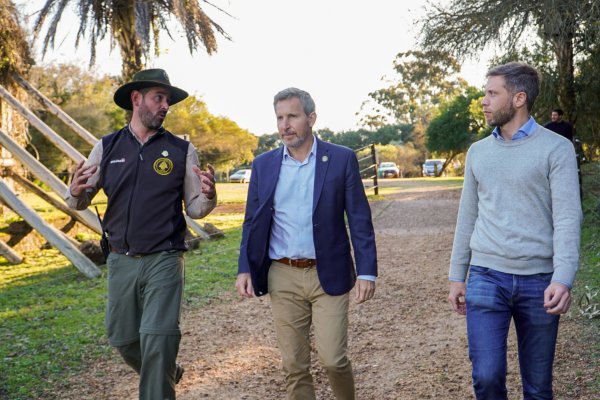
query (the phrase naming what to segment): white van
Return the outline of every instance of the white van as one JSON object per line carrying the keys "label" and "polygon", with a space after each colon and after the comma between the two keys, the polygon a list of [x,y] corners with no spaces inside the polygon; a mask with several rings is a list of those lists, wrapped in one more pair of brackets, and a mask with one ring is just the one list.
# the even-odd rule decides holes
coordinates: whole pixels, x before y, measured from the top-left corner
{"label": "white van", "polygon": [[446,160],[447,159],[426,159],[425,163],[422,166],[422,175],[425,176],[435,176],[437,171],[438,175],[439,175],[439,171],[441,171],[442,167]]}

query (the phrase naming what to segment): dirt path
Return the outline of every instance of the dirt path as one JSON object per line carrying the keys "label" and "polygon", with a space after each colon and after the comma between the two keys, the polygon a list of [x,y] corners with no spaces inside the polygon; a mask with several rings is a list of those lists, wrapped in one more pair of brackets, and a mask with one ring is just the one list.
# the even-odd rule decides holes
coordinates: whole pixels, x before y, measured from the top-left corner
{"label": "dirt path", "polygon": [[[380,272],[375,299],[361,305],[351,303],[349,348],[356,376],[358,398],[371,400],[390,399],[473,399],[464,319],[452,313],[446,301],[447,283],[446,277],[460,190],[439,187],[404,191],[372,205],[377,238]],[[242,301],[232,292],[224,295],[221,302],[185,314],[183,325],[184,332],[179,360],[186,368],[184,378],[177,388],[179,400],[208,399],[228,400],[247,399],[284,399],[283,377],[272,322],[268,297]],[[580,318],[573,314],[562,318],[555,371],[556,400],[600,399],[600,394],[591,392],[588,386],[600,373],[591,369],[589,359],[593,346]],[[66,386],[59,399],[137,399],[137,377],[116,359],[97,364]],[[514,340],[511,336],[509,374],[510,399],[521,398]],[[314,373],[318,399],[333,399],[324,374],[314,362]]]}

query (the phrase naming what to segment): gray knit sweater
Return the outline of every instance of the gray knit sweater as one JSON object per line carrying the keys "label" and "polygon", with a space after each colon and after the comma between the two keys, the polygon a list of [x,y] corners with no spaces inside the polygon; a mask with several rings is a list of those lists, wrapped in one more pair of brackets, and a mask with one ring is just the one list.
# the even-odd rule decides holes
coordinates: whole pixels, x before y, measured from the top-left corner
{"label": "gray knit sweater", "polygon": [[500,141],[492,135],[473,144],[467,154],[464,184],[460,204],[449,272],[450,280],[465,280],[470,265],[476,265],[507,273],[525,275],[553,272],[552,280],[563,283],[571,287],[578,267],[581,223],[582,219],[576,158],[573,145],[566,139],[536,124],[529,137],[514,141]]}

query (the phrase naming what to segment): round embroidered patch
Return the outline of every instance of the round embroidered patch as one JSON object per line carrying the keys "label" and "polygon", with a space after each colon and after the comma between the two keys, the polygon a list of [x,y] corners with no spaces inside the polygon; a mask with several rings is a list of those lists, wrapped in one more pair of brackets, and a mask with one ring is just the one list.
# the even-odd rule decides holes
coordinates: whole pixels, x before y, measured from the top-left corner
{"label": "round embroidered patch", "polygon": [[173,163],[170,159],[164,158],[159,158],[154,162],[153,167],[156,173],[160,175],[167,175],[172,172],[173,168]]}

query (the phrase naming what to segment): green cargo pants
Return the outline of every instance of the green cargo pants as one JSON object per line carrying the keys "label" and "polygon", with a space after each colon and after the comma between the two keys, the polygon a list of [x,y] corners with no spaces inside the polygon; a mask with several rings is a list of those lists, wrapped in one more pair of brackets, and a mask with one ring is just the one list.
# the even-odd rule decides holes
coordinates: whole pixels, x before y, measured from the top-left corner
{"label": "green cargo pants", "polygon": [[175,385],[176,361],[181,335],[179,326],[184,280],[184,259],[181,251],[167,251],[148,255],[132,257],[111,252],[107,260],[108,270],[108,300],[106,318],[107,331],[110,344],[118,349],[125,361],[140,375],[139,390],[139,398],[145,400],[175,400]]}

